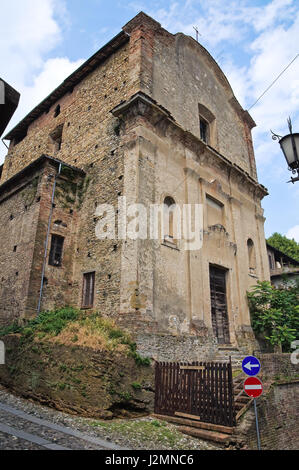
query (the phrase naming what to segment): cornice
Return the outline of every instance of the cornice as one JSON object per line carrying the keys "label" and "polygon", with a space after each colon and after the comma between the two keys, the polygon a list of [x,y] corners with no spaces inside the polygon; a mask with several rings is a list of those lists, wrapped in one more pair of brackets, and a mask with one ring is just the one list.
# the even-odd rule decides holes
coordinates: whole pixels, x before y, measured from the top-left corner
{"label": "cornice", "polygon": [[112,109],[111,112],[114,116],[124,121],[131,118],[135,118],[140,115],[148,119],[152,125],[164,128],[164,132],[171,126],[175,132],[179,134],[181,139],[187,147],[194,150],[203,162],[206,157],[209,161],[211,157],[215,159],[215,164],[223,166],[227,170],[230,177],[236,179],[242,186],[246,185],[255,196],[261,199],[268,194],[267,189],[252,177],[248,172],[244,170],[238,165],[232,162],[226,157],[218,152],[218,151],[178,124],[169,111],[143,92],[138,92]]}

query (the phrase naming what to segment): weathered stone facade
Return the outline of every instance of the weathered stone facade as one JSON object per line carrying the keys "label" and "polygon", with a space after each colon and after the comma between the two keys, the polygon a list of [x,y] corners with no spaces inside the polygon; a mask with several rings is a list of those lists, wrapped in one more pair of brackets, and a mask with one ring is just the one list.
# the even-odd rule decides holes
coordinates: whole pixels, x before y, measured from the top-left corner
{"label": "weathered stone facade", "polygon": [[[245,291],[258,279],[269,279],[269,269],[263,228],[264,220],[260,201],[268,193],[257,181],[250,129],[255,125],[248,113],[241,108],[220,68],[204,48],[191,38],[181,34],[172,35],[145,14],[140,13],[124,27],[122,32],[84,64],[16,127],[8,136],[11,142],[2,173],[0,192],[7,202],[0,204],[0,215],[3,226],[7,227],[11,205],[21,205],[33,182],[15,196],[5,195],[7,185],[16,186],[24,176],[17,174],[44,154],[55,157],[55,164],[49,159],[40,174],[38,186],[48,177],[46,168],[54,168],[52,186],[61,160],[72,173],[67,176],[58,175],[50,232],[64,237],[63,261],[60,267],[45,265],[46,286],[43,287],[42,310],[65,304],[81,306],[84,273],[95,272],[93,309],[117,318],[119,324],[135,332],[140,351],[158,359],[182,358],[186,360],[212,357],[219,347],[212,322],[210,284],[211,266],[222,269],[225,294],[229,346],[250,352],[254,345]],[[99,240],[96,235],[98,220],[96,209],[99,204],[112,204],[117,214],[119,196],[125,196],[127,204],[139,203],[148,208],[152,204],[162,204],[166,197],[172,198],[179,207],[185,204],[203,204],[203,248],[191,251],[184,250],[181,241],[168,243],[165,239],[115,239]],[[30,241],[20,231],[19,254],[26,250],[26,276],[20,269],[17,283],[11,282],[17,259],[7,248],[9,236],[4,232],[5,243],[1,255],[1,276],[8,280],[0,287],[4,293],[0,311],[1,322],[21,316],[32,316],[37,308],[43,261],[43,251],[51,202],[49,185],[46,204],[34,204],[29,212],[20,216],[20,225],[30,231]],[[208,139],[202,139],[200,124],[202,118],[208,133]],[[24,289],[28,276],[35,279]],[[11,300],[22,298],[16,306]]]}
{"label": "weathered stone facade", "polygon": [[[0,306],[0,324],[6,324],[16,320],[29,318],[36,315],[41,285],[41,276],[43,268],[45,255],[45,244],[49,226],[49,233],[65,237],[62,265],[59,269],[47,264],[44,275],[43,290],[44,299],[47,299],[47,309],[72,303],[72,268],[74,260],[73,252],[78,222],[78,214],[80,201],[78,195],[78,189],[82,185],[83,171],[67,166],[63,168],[59,176],[56,176],[59,165],[58,161],[49,157],[42,156],[14,177],[1,186],[0,206],[1,210],[1,226],[2,248],[0,252],[1,285]],[[47,247],[49,252],[51,237],[49,237]],[[55,194],[53,190],[54,182],[56,187]],[[52,194],[55,195],[52,203]]]}

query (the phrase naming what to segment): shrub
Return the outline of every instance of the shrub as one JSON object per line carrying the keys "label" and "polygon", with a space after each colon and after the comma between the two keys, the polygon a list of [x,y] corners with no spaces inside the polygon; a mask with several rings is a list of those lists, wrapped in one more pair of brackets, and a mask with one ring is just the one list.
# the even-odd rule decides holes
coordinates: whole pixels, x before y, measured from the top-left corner
{"label": "shrub", "polygon": [[133,382],[131,385],[133,389],[137,390],[141,390],[142,387],[140,383],[136,382]]}
{"label": "shrub", "polygon": [[252,327],[256,333],[264,335],[265,339],[270,342],[271,346],[281,347],[284,351],[289,352],[291,342],[299,338],[299,285],[282,288],[275,288],[268,281],[259,282],[253,287],[251,292],[247,293],[252,321]]}

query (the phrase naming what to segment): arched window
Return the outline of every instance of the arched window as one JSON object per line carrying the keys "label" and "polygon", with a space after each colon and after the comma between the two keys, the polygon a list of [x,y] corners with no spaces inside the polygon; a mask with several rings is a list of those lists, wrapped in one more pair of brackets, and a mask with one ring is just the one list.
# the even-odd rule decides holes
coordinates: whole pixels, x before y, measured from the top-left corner
{"label": "arched window", "polygon": [[174,213],[176,208],[176,204],[173,198],[169,196],[166,196],[164,200],[164,239],[167,241],[174,241]]}
{"label": "arched window", "polygon": [[249,270],[250,272],[254,272],[256,268],[256,257],[254,244],[252,240],[252,239],[249,238],[247,241],[248,258],[249,266]]}

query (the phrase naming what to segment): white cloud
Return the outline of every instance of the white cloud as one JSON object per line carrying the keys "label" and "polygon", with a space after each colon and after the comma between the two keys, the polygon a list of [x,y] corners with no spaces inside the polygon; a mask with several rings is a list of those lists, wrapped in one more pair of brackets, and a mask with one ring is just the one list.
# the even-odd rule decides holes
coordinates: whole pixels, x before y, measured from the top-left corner
{"label": "white cloud", "polygon": [[34,76],[32,86],[27,86],[23,85],[20,101],[20,104],[10,124],[9,128],[11,128],[21,119],[45,98],[58,86],[62,83],[64,79],[80,66],[84,62],[81,59],[77,61],[73,62],[66,58],[52,58],[54,59],[49,59],[43,64],[43,68],[39,74]]}
{"label": "white cloud", "polygon": [[[19,91],[21,95],[19,106],[5,133],[10,129],[65,79],[71,73],[82,64],[83,60],[72,61],[67,58],[55,57],[49,58],[49,55],[61,41],[63,37],[62,27],[70,24],[64,0],[11,0],[1,4],[1,18],[13,18],[13,21],[2,21],[0,32],[0,62],[5,65],[1,72],[1,77]],[[0,164],[2,163],[7,152],[5,146],[0,143]]]}
{"label": "white cloud", "polygon": [[[272,25],[277,22],[278,17],[280,21],[287,19],[291,19],[294,11],[293,5],[293,0],[274,0],[263,8],[257,8],[252,10],[253,14],[251,20],[256,31],[261,31],[272,26]],[[262,14],[260,13],[262,9]]]}
{"label": "white cloud", "polygon": [[0,51],[1,63],[5,65],[3,78],[17,86],[26,82],[30,83],[31,71],[42,66],[43,60],[43,55],[55,47],[61,39],[61,30],[57,22],[54,17],[54,7],[58,2],[51,0],[25,0],[11,0],[7,2],[2,2],[1,8]]}
{"label": "white cloud", "polygon": [[286,236],[287,238],[294,239],[299,243],[299,225],[296,225],[287,231]]}

